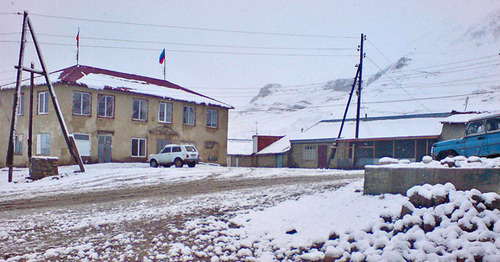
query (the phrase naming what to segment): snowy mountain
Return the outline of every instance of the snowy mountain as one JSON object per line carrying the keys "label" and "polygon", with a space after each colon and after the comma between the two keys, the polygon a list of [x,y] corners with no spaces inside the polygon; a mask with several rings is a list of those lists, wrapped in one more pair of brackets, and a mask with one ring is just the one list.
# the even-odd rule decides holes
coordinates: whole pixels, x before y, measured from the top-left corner
{"label": "snowy mountain", "polygon": [[[390,50],[390,47],[378,47],[370,43],[369,37],[365,43],[365,56],[363,70],[363,83],[361,109],[362,115],[376,116],[457,111],[500,111],[500,14],[500,6],[496,10],[480,12],[474,18],[460,19],[459,15],[443,16],[443,21],[448,22],[423,33],[423,37],[418,35],[412,45],[408,46],[408,50],[391,50],[391,54],[397,54],[398,59],[392,61],[380,50]],[[356,70],[353,66],[351,76],[321,83],[287,86],[275,83],[266,85],[251,100],[247,107],[230,112],[229,138],[248,138],[255,133],[281,135],[300,131],[323,119],[342,118]],[[355,116],[357,96],[354,92],[349,110],[349,117]],[[339,67],[350,67],[355,65],[338,64]]]}

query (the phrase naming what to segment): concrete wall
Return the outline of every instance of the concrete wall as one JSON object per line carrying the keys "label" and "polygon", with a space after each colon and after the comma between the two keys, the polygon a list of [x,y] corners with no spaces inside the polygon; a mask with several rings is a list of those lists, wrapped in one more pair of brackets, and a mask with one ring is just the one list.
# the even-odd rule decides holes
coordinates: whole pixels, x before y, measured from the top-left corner
{"label": "concrete wall", "polygon": [[450,182],[459,190],[469,190],[474,188],[482,192],[493,192],[500,193],[500,169],[486,168],[392,168],[380,166],[366,166],[364,178],[364,194],[399,193],[405,195],[407,190],[415,185],[432,184],[442,184]]}
{"label": "concrete wall", "polygon": [[[224,108],[201,105],[179,101],[171,101],[155,97],[110,90],[102,90],[92,89],[80,86],[56,85],[55,87],[60,106],[70,133],[90,134],[91,150],[91,156],[87,161],[92,162],[98,162],[98,135],[112,135],[112,161],[119,162],[144,162],[147,157],[131,157],[131,138],[147,138],[147,155],[157,152],[157,138],[168,139],[173,143],[187,143],[194,144],[200,152],[201,161],[215,162],[222,165],[226,165],[227,145],[228,110]],[[36,149],[37,141],[36,134],[45,133],[51,134],[50,155],[59,157],[59,164],[72,164],[72,162],[51,101],[48,114],[42,115],[37,114],[37,97],[39,92],[49,90],[44,86],[35,86],[34,109],[33,142],[33,155],[36,155]],[[0,108],[2,112],[1,119],[5,124],[0,125],[0,166],[4,166],[8,142],[11,115],[14,89],[0,91]],[[14,158],[16,166],[27,166],[27,152],[28,122],[29,106],[29,88],[25,87],[21,90],[24,94],[25,114],[18,117],[17,134],[23,134],[23,154]],[[74,91],[91,93],[91,116],[74,115],[72,111]],[[107,118],[97,117],[98,93],[115,96],[115,118]],[[132,107],[134,98],[148,100],[148,116],[147,121],[140,121],[132,120]],[[173,103],[173,116],[172,123],[167,124],[158,122],[158,109],[160,101]],[[183,125],[183,105],[195,106],[196,116],[195,126]],[[218,128],[206,127],[206,108],[218,109]],[[158,134],[156,130],[164,128],[173,131],[169,134]]]}
{"label": "concrete wall", "polygon": [[[228,155],[228,166],[237,167],[235,166],[242,167],[277,167],[277,160],[278,154],[253,154],[251,155]],[[282,154],[282,167],[288,167],[288,154]]]}

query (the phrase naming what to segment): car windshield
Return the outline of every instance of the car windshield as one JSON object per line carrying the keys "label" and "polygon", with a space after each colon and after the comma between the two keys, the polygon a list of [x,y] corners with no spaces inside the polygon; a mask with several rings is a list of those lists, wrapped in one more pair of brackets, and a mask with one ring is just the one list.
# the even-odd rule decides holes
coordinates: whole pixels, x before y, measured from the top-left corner
{"label": "car windshield", "polygon": [[196,152],[196,149],[192,146],[186,146],[186,151],[189,152]]}
{"label": "car windshield", "polygon": [[466,135],[471,135],[480,133],[484,133],[484,130],[482,121],[476,121],[478,122],[474,122],[470,123],[466,131]]}

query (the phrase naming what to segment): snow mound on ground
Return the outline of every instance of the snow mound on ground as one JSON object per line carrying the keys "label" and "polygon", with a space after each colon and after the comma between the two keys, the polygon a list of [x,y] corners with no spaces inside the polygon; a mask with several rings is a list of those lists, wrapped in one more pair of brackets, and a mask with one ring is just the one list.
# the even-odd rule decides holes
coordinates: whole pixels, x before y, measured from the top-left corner
{"label": "snow mound on ground", "polygon": [[400,160],[393,158],[388,157],[384,157],[379,159],[379,164],[385,167],[407,167],[414,168],[412,167],[427,168],[500,168],[500,157],[494,158],[487,158],[474,156],[466,157],[462,156],[448,157],[440,161],[433,160],[430,156],[424,156],[421,162],[410,162],[405,159]]}
{"label": "snow mound on ground", "polygon": [[378,261],[382,260],[393,261],[434,261],[438,260],[453,261],[496,261],[500,255],[500,196],[495,193],[482,194],[480,191],[473,189],[469,191],[457,191],[452,184],[448,183],[444,185],[426,185],[414,187],[408,190],[408,201],[404,203],[401,212],[398,217],[382,216],[375,225],[367,230],[356,230],[346,234],[338,235],[333,233],[328,241],[324,243],[319,251],[315,247],[287,259],[293,261],[299,260],[314,261],[323,254],[323,261]]}

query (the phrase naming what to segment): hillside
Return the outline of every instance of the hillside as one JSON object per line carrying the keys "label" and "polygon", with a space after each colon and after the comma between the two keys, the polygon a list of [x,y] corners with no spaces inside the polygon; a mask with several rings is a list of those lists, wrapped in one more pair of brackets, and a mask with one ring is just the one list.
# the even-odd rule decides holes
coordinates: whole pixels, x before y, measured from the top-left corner
{"label": "hillside", "polygon": [[[500,43],[500,6],[493,10],[484,10],[470,19],[460,19],[459,14],[443,16],[443,21],[448,21],[428,31],[422,36],[415,36],[415,42],[405,50],[390,50],[390,47],[381,47],[371,43],[369,37],[365,43],[365,57],[363,70],[362,115],[374,116],[457,111],[491,111],[500,110],[500,51],[498,47]],[[325,82],[291,86],[286,86],[276,83],[266,85],[252,98],[247,107],[236,110],[230,114],[229,138],[249,138],[258,130],[258,134],[272,134],[277,135],[300,131],[323,119],[342,118],[356,68],[353,67],[351,76]],[[349,111],[350,118],[355,115],[357,97],[355,93]],[[339,64],[338,67],[350,67],[354,65]],[[387,57],[398,57],[392,61]]]}

